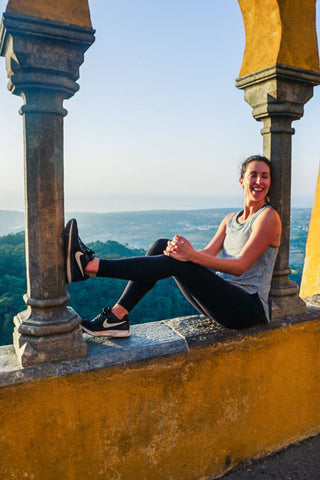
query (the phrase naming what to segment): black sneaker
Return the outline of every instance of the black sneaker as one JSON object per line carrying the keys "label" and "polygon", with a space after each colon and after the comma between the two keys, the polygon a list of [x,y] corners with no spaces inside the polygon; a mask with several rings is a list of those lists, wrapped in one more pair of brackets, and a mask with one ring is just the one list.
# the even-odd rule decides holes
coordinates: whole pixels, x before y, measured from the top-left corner
{"label": "black sneaker", "polygon": [[85,268],[89,261],[94,258],[94,252],[83,244],[78,235],[77,223],[75,219],[71,219],[67,224],[64,233],[66,265],[66,279],[67,283],[77,282],[80,281],[85,280],[90,277],[85,274]]}
{"label": "black sneaker", "polygon": [[91,321],[85,320],[82,321],[81,326],[84,331],[92,335],[96,336],[119,337],[126,337],[130,336],[129,325],[129,318],[126,314],[123,319],[119,320],[112,312],[110,307],[105,307],[99,315],[92,320]]}

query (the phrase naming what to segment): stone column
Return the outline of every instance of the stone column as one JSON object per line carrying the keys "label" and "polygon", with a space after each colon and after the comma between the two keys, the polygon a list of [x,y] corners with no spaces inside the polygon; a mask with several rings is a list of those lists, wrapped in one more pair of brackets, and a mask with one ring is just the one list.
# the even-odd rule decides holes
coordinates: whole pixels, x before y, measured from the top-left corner
{"label": "stone column", "polygon": [[295,282],[289,280],[288,276],[291,272],[289,263],[290,224],[291,182],[291,140],[294,130],[291,126],[292,121],[302,118],[304,104],[313,96],[313,86],[320,83],[320,74],[303,69],[277,64],[251,74],[238,78],[236,82],[237,87],[245,90],[245,99],[253,109],[254,119],[264,122],[264,127],[261,131],[263,138],[263,154],[272,161],[273,167],[272,187],[270,193],[271,204],[279,212],[282,222],[282,238],[273,276],[270,294],[272,317],[274,319],[305,312],[305,304],[298,294],[299,288]]}
{"label": "stone column", "polygon": [[26,310],[17,314],[15,318],[14,345],[22,366],[86,356],[87,348],[81,334],[80,317],[67,304],[69,297],[66,290],[62,231],[64,227],[63,160],[63,117],[68,113],[63,107],[63,100],[69,98],[78,90],[79,67],[83,61],[84,53],[94,40],[94,31],[89,28],[6,12],[2,20],[0,54],[6,58],[6,64],[9,81],[8,87],[11,92],[22,97],[25,103],[20,110],[24,120],[25,164],[26,252],[27,284],[27,294],[23,297],[27,305]]}

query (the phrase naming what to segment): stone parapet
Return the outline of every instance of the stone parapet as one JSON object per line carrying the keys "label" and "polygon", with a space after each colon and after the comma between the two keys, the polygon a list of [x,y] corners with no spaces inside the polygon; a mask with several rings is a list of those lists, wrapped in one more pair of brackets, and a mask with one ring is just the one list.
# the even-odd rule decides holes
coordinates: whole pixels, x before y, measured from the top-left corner
{"label": "stone parapet", "polygon": [[286,445],[320,432],[319,388],[320,354],[320,310],[317,298],[313,298],[305,314],[242,331],[227,330],[202,317],[196,316],[173,319],[157,323],[133,326],[131,338],[114,340],[84,336],[88,346],[88,357],[20,368],[12,346],[0,347],[0,403],[2,411],[0,445],[1,450],[0,479],[28,478],[52,480],[74,478],[86,480],[108,479],[153,480],[163,479],[188,480],[216,478],[246,460],[261,457]]}

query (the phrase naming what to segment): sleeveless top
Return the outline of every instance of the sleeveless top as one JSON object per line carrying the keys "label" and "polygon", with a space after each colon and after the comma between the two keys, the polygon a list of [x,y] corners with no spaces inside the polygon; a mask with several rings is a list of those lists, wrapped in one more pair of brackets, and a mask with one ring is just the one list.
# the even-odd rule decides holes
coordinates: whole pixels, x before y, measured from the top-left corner
{"label": "sleeveless top", "polygon": [[[270,288],[272,275],[277,254],[279,248],[269,246],[261,256],[240,276],[218,272],[219,276],[231,283],[241,288],[250,294],[258,294],[264,309],[267,321],[270,322],[268,299]],[[253,224],[258,215],[266,208],[273,208],[267,205],[259,210],[251,217],[243,223],[238,223],[236,219],[241,215],[242,211],[236,213],[228,220],[226,227],[226,234],[223,245],[222,257],[227,258],[233,258],[238,257],[242,249],[246,243],[251,233]]]}

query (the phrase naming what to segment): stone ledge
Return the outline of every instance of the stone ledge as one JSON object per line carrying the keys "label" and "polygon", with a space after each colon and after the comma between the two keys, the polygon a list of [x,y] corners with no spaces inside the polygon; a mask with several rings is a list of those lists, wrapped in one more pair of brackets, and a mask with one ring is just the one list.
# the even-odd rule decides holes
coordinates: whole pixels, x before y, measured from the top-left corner
{"label": "stone ledge", "polygon": [[110,339],[102,337],[95,337],[85,334],[83,336],[88,345],[88,355],[84,358],[44,364],[23,368],[19,366],[14,350],[12,345],[0,347],[0,388],[5,386],[23,383],[50,377],[58,377],[64,375],[88,371],[100,368],[123,364],[134,361],[142,360],[154,357],[186,352],[188,349],[186,342],[179,334],[174,332],[170,327],[161,322],[154,322],[149,324],[135,325],[131,327],[131,337],[122,339]]}
{"label": "stone ledge", "polygon": [[168,326],[184,338],[189,348],[199,345],[206,345],[256,335],[266,331],[273,330],[303,322],[319,319],[320,313],[320,298],[317,303],[316,295],[310,299],[305,299],[308,307],[305,313],[293,316],[289,316],[279,320],[273,321],[269,324],[264,325],[260,325],[250,328],[242,330],[234,330],[225,328],[205,317],[199,316],[181,317],[163,321]]}
{"label": "stone ledge", "polygon": [[[12,346],[0,347],[0,394],[2,411],[6,412],[1,421],[0,449],[3,453],[0,465],[0,479],[22,478],[27,474],[35,480],[55,480],[62,477],[83,480],[106,479],[155,480],[160,478],[181,480],[217,478],[245,462],[260,458],[284,447],[320,432],[320,379],[320,309],[316,298],[305,314],[238,332],[221,328],[204,318],[196,316],[173,319],[151,324],[133,326],[131,339],[113,340],[85,336],[89,352],[88,358],[23,368],[17,366]],[[206,449],[198,449],[199,445],[206,445]]]}
{"label": "stone ledge", "polygon": [[131,326],[132,337],[121,339],[110,339],[102,337],[93,337],[84,333],[84,338],[88,345],[88,355],[84,358],[44,364],[23,368],[19,366],[12,344],[0,347],[0,388],[52,377],[59,377],[65,375],[89,371],[106,367],[117,366],[132,362],[181,353],[187,354],[191,347],[219,344],[224,342],[261,334],[261,333],[320,318],[320,305],[314,299],[308,303],[307,313],[272,322],[267,325],[261,325],[240,331],[226,329],[211,321],[205,317],[197,315]]}

